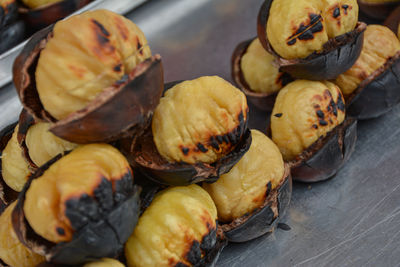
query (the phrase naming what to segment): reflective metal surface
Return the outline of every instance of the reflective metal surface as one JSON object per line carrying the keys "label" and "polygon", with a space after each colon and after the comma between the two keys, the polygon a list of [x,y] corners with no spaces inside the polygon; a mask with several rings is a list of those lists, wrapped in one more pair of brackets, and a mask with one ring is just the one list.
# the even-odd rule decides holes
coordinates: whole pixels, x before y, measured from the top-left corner
{"label": "reflective metal surface", "polygon": [[[226,267],[243,266],[399,266],[400,260],[400,106],[389,113],[377,119],[358,123],[359,136],[355,151],[347,165],[331,180],[310,185],[295,183],[290,210],[282,221],[291,227],[291,231],[276,230],[273,234],[242,244],[231,244],[223,250],[217,265]],[[153,53],[160,53],[163,58],[166,81],[190,79],[205,75],[218,75],[230,81],[230,56],[236,45],[241,41],[256,35],[256,16],[262,0],[153,0],[126,15],[142,28],[149,40]],[[2,113],[0,120],[1,127],[17,118],[20,107],[13,91],[9,88],[0,92],[0,106]],[[264,130],[268,115],[251,108],[250,126]]]}

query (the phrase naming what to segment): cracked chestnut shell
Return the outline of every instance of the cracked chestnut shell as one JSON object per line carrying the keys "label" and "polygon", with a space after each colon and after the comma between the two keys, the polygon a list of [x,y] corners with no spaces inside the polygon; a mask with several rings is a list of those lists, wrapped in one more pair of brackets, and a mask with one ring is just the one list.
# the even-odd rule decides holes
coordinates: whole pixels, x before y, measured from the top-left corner
{"label": "cracked chestnut shell", "polygon": [[53,3],[51,3],[40,6],[35,5],[31,7],[22,4],[18,11],[21,17],[29,27],[29,32],[32,34],[37,31],[46,27],[66,17],[91,2],[93,0],[64,0]]}
{"label": "cracked chestnut shell", "polygon": [[97,258],[117,256],[136,225],[140,208],[139,197],[140,189],[133,184],[133,174],[126,159],[115,148],[105,144],[92,144],[77,148],[64,157],[56,157],[41,167],[32,175],[19,196],[17,204],[12,215],[14,230],[22,243],[36,253],[46,256],[46,260],[58,264],[82,264]]}
{"label": "cracked chestnut shell", "polygon": [[[272,61],[272,55],[263,49],[265,51],[260,51],[259,43],[258,39],[250,39],[239,44],[234,50],[231,61],[231,68],[232,78],[236,84],[246,95],[249,101],[253,103],[258,108],[265,111],[272,111],[273,106],[278,90],[294,79],[288,73],[279,72]],[[252,88],[246,80],[242,66],[242,60],[244,55],[248,53],[249,46],[254,42],[252,50],[249,54],[247,61],[247,65],[253,66],[253,68],[258,68],[258,75],[254,75],[258,78],[254,83],[257,83],[259,88],[263,88],[265,90],[274,90],[272,91],[267,91],[263,92],[254,90]]]}
{"label": "cracked chestnut shell", "polygon": [[217,260],[220,253],[227,242],[218,226],[217,219],[217,210],[211,198],[206,191],[197,185],[192,185],[183,187],[171,187],[158,193],[151,204],[139,219],[138,224],[125,246],[125,254],[127,261],[127,266],[213,266]]}
{"label": "cracked chestnut shell", "polygon": [[[27,44],[14,63],[13,70],[13,79],[20,99],[24,107],[36,119],[52,123],[50,131],[57,136],[74,143],[110,142],[125,136],[131,136],[142,132],[150,123],[152,114],[159,101],[163,88],[163,72],[160,55],[156,55],[141,62],[128,73],[100,92],[83,108],[74,112],[59,120],[55,119],[44,107],[38,92],[35,75],[40,55],[53,35],[53,28],[49,27],[35,34]],[[93,52],[97,53],[96,47],[100,47],[105,54],[100,59],[110,62],[116,58],[109,58],[107,51],[115,53],[112,45],[104,47],[104,43],[109,43],[110,34],[99,21],[92,20],[89,31],[93,39]],[[123,38],[130,36],[120,19],[116,21],[115,27],[123,27],[118,33]],[[122,71],[122,66],[116,66],[114,71]],[[142,44],[136,43],[139,49],[143,48]]]}
{"label": "cracked chestnut shell", "polygon": [[391,110],[394,106],[400,102],[400,42],[395,35],[387,27],[379,25],[368,25],[367,29],[364,35],[364,45],[360,56],[352,68],[337,77],[335,82],[342,90],[345,96],[347,105],[347,113],[351,116],[361,119],[368,119],[378,117]]}
{"label": "cracked chestnut shell", "polygon": [[228,240],[232,242],[244,242],[258,237],[272,231],[279,220],[284,214],[289,205],[292,188],[292,183],[290,175],[290,166],[284,163],[278,147],[267,137],[262,133],[252,129],[252,144],[249,150],[235,166],[226,174],[222,175],[218,181],[212,184],[203,184],[204,189],[211,195],[217,207],[219,222],[224,233]]}
{"label": "cracked chestnut shell", "polygon": [[398,1],[378,0],[358,0],[358,4],[360,9],[363,13],[369,17],[374,19],[383,20],[388,17],[392,10],[396,8],[399,4],[399,2]]}
{"label": "cracked chestnut shell", "polygon": [[[267,23],[270,15],[270,11],[273,0],[266,0],[259,11],[257,29],[259,39],[265,49],[269,52],[277,57],[276,60],[280,71],[288,73],[295,78],[311,80],[323,80],[334,79],[340,74],[344,72],[352,66],[360,54],[363,41],[363,33],[367,25],[362,22],[357,22],[355,29],[340,35],[333,34],[335,37],[328,38],[326,36],[319,41],[323,44],[320,51],[316,50],[304,58],[298,58],[286,59],[278,54],[271,45],[267,35]],[[321,32],[324,28],[324,21],[321,14],[316,14],[310,13],[308,18],[298,26],[299,29],[294,33],[293,38],[288,41],[289,46],[295,43],[297,39],[308,41],[314,39],[314,34]],[[336,8],[326,10],[328,15],[325,18],[326,21],[328,17],[333,19],[332,25],[334,25],[336,20],[341,23],[341,13],[346,14],[347,7],[336,7],[340,10],[336,13]]]}

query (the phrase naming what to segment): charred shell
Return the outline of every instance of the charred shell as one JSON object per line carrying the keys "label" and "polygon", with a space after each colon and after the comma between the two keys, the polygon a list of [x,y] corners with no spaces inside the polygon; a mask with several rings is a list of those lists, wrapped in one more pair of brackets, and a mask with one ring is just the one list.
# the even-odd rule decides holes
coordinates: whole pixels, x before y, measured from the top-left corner
{"label": "charred shell", "polygon": [[[248,100],[261,110],[267,111],[271,112],[275,101],[277,93],[261,93],[252,91],[245,79],[242,71],[240,66],[241,60],[247,49],[253,39],[248,40],[240,43],[235,49],[232,56],[231,63],[231,70],[232,78],[235,83],[246,95]],[[280,76],[282,86],[284,86],[288,83],[294,79],[288,74],[284,73]]]}
{"label": "charred shell", "polygon": [[[4,6],[2,5],[0,5],[0,31],[6,26],[17,20],[18,15],[17,8],[17,2],[16,0],[12,0],[7,2],[5,0],[4,2]],[[4,39],[1,40],[4,41]]]}
{"label": "charred shell", "polygon": [[[27,192],[33,180],[38,179],[54,163],[61,158],[60,154],[41,167],[33,174],[19,195],[17,204],[12,215],[12,219],[15,232],[22,243],[36,253],[45,256],[47,261],[57,264],[78,265],[97,258],[108,257],[116,257],[121,251],[124,243],[128,238],[132,232],[137,222],[140,209],[140,199],[139,201],[140,188],[131,182],[131,176],[127,175],[122,178],[116,185],[117,189],[111,201],[115,203],[112,210],[105,211],[102,207],[104,203],[100,203],[93,199],[95,201],[89,201],[83,196],[76,200],[75,206],[71,204],[70,214],[74,214],[75,224],[81,224],[81,227],[75,232],[71,241],[67,242],[53,243],[36,234],[30,225],[25,216],[23,207]],[[97,220],[91,215],[96,214]]]}
{"label": "charred shell", "polygon": [[386,2],[382,1],[382,3],[369,3],[365,1],[361,0],[358,0],[358,4],[361,11],[366,15],[371,18],[375,19],[382,20],[386,19],[392,11],[395,8],[400,4],[396,1],[392,2]]}
{"label": "charred shell", "polygon": [[227,239],[231,242],[245,242],[256,238],[273,231],[280,219],[285,213],[289,206],[292,192],[292,180],[290,174],[290,169],[289,165],[285,164],[285,168],[284,177],[280,185],[271,191],[271,186],[268,186],[266,194],[267,196],[262,206],[251,213],[243,216],[234,220],[228,224],[222,224],[221,227]]}
{"label": "charred shell", "polygon": [[346,71],[355,63],[361,52],[363,41],[363,33],[366,28],[366,24],[362,22],[358,22],[356,28],[352,31],[328,40],[323,46],[323,50],[320,52],[315,52],[303,59],[284,59],[277,54],[269,43],[266,31],[266,26],[268,21],[269,13],[273,0],[266,0],[259,11],[257,25],[258,38],[265,49],[277,57],[276,61],[279,66],[279,70],[290,74],[294,78],[310,80],[327,80],[334,79],[340,74]]}
{"label": "charred shell", "polygon": [[365,79],[347,100],[347,112],[349,115],[361,120],[375,118],[380,116],[389,111],[400,102],[400,52],[397,52],[395,56],[391,58],[382,66]]}
{"label": "charred shell", "polygon": [[344,122],[336,127],[325,136],[320,138],[293,160],[289,162],[291,169],[292,178],[296,181],[307,182],[316,182],[326,180],[334,175],[350,157],[354,150],[357,137],[357,120],[348,116]]}
{"label": "charred shell", "polygon": [[18,44],[25,39],[25,24],[21,21],[17,21],[13,23],[4,27],[0,28],[0,54],[4,52],[5,52]]}
{"label": "charred shell", "polygon": [[35,72],[40,52],[45,46],[52,34],[52,27],[48,27],[34,35],[17,58],[13,66],[13,80],[21,101],[26,110],[37,119],[53,123],[50,130],[55,135],[71,142],[78,143],[107,142],[114,141],[122,137],[139,134],[150,124],[153,111],[157,106],[163,90],[163,70],[160,56],[156,55],[139,64],[130,74],[125,76],[101,93],[85,108],[71,114],[66,118],[58,121],[45,111],[38,94],[35,83]]}
{"label": "charred shell", "polygon": [[64,0],[52,4],[37,8],[31,9],[25,6],[21,6],[18,10],[23,20],[25,21],[26,25],[29,25],[30,31],[31,34],[54,23],[59,20],[64,18],[91,2],[93,0]]}
{"label": "charred shell", "polygon": [[169,162],[159,154],[153,141],[153,137],[150,131],[137,139],[133,146],[129,142],[124,149],[126,155],[131,164],[137,168],[150,179],[159,183],[169,185],[187,185],[204,181],[209,182],[213,182],[217,180],[221,174],[228,172],[240,159],[248,150],[251,144],[251,135],[247,127],[243,127],[244,133],[240,141],[233,151],[211,164],[204,163],[190,164],[182,162],[173,163]]}

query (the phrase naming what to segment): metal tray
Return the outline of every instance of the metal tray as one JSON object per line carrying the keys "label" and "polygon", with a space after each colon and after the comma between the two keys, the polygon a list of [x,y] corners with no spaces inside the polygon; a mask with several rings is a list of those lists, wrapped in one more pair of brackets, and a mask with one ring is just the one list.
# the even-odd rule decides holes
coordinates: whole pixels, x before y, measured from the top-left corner
{"label": "metal tray", "polygon": [[[110,0],[95,0],[72,14],[78,14],[85,11],[89,10],[98,9],[108,9],[115,12],[120,14],[124,14],[148,0],[120,0],[116,1]],[[4,53],[0,55],[0,88],[6,85],[11,82],[12,76],[12,65],[16,57],[20,52],[27,41],[25,41]]]}
{"label": "metal tray", "polygon": [[[359,123],[356,149],[349,161],[334,178],[324,182],[312,184],[294,183],[291,205],[286,217],[282,221],[291,227],[291,231],[276,230],[273,234],[245,243],[228,245],[222,253],[217,265],[226,267],[241,266],[399,266],[400,258],[400,105],[393,110],[380,118]],[[205,75],[218,75],[230,81],[230,56],[237,44],[256,35],[256,17],[263,0],[168,0],[153,0],[126,15],[141,27],[149,40],[153,53],[160,53],[163,58],[166,81],[190,79]],[[1,128],[17,118],[20,106],[13,88],[9,85],[4,92],[0,92]],[[264,131],[269,115],[258,111],[251,105],[250,126]]]}

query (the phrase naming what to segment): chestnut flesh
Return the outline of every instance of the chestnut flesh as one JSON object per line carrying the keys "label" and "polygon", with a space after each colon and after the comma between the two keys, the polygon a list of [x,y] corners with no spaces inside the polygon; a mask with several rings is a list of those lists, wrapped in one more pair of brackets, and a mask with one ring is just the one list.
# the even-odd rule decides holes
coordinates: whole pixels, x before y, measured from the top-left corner
{"label": "chestnut flesh", "polygon": [[354,30],[330,39],[323,46],[323,50],[320,52],[315,52],[303,59],[284,59],[277,54],[269,43],[266,28],[270,10],[273,0],[266,0],[261,7],[258,17],[257,31],[259,39],[266,50],[277,56],[277,62],[280,71],[289,73],[293,77],[301,79],[314,80],[327,80],[336,78],[340,74],[344,72],[351,67],[360,55],[363,41],[363,33],[366,28],[366,24],[362,22],[358,22]]}

